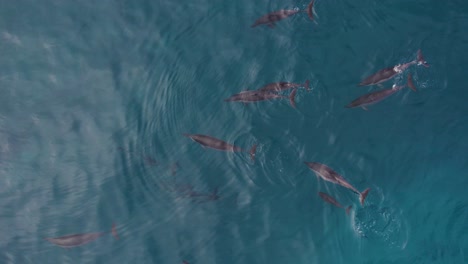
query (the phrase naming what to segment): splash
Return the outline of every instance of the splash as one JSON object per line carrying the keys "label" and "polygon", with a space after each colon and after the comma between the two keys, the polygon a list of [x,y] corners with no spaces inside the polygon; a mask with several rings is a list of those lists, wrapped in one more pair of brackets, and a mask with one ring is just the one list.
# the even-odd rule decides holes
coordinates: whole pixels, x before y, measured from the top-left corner
{"label": "splash", "polygon": [[371,205],[360,209],[356,212],[353,227],[357,234],[372,241],[383,243],[389,247],[400,249],[405,249],[408,239],[408,230],[403,217],[397,210],[389,207],[379,207],[375,205]]}

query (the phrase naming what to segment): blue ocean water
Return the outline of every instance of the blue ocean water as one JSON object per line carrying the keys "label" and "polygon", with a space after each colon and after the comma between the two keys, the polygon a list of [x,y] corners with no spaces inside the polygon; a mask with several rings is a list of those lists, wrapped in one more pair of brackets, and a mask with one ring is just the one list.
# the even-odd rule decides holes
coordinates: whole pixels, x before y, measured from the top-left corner
{"label": "blue ocean water", "polygon": [[[316,1],[314,22],[303,12],[277,23],[274,29],[264,26],[250,27],[262,14],[281,9],[305,9],[309,1],[154,1],[136,0],[64,1],[0,0],[0,216],[0,263],[183,263],[343,263],[468,263],[468,197],[465,189],[468,185],[468,94],[465,69],[468,62],[468,3],[462,0],[362,1],[338,0]],[[431,67],[413,66],[393,80],[384,83],[384,87],[406,83],[406,73],[412,73],[418,92],[405,89],[366,110],[343,107],[361,95],[381,88],[356,86],[362,79],[378,70],[415,59],[419,48]],[[297,108],[292,108],[287,99],[246,104],[222,101],[235,93],[280,81],[302,83],[309,79],[311,84],[311,93],[299,88],[296,99]],[[359,190],[372,188],[363,207],[356,194],[340,186],[321,180],[305,165],[305,161],[323,162],[338,172]],[[211,135],[246,149],[258,143],[255,161],[251,161],[247,152],[222,152],[205,148],[185,137],[183,133]],[[69,234],[110,231],[114,222],[119,236],[118,240],[107,234],[88,244],[70,249],[60,248],[44,239]],[[354,207],[348,217],[343,210],[321,200],[317,192],[326,192],[344,205]]]}

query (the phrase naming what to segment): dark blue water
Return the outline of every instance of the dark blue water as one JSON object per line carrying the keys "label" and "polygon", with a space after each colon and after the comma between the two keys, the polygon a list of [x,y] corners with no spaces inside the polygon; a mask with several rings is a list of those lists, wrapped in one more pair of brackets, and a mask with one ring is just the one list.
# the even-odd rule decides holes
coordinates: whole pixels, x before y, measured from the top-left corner
{"label": "dark blue water", "polygon": [[[0,263],[182,263],[183,259],[191,264],[226,263],[468,263],[468,102],[467,78],[468,50],[468,5],[467,1],[405,0],[382,1],[316,0],[316,20],[311,22],[304,12],[279,22],[273,30],[265,26],[250,27],[257,18],[271,11],[282,9],[304,9],[309,2],[253,1],[159,1],[107,0],[93,1],[25,0],[7,1],[0,1]],[[365,110],[343,107],[360,95],[380,89],[376,86],[357,87],[362,79],[383,68],[414,60],[420,48],[431,67],[412,66],[404,74],[384,83],[383,87],[406,83],[407,73],[412,73],[418,92],[405,89]],[[283,81],[302,83],[310,79],[312,91],[298,90],[295,109],[284,99],[247,104],[223,102],[225,98],[246,89],[257,89],[270,82]],[[319,179],[305,166],[304,161],[323,162],[338,172],[360,191],[372,187],[364,206],[360,205],[356,194],[342,187]],[[258,143],[255,163],[244,153],[222,152],[205,148],[185,137],[184,133],[211,135],[246,149]],[[67,250],[48,242],[44,238],[91,232],[110,231],[112,223],[116,224],[119,240],[107,234],[88,244]],[[344,205],[353,205],[351,214],[320,199],[317,192],[326,192]]]}

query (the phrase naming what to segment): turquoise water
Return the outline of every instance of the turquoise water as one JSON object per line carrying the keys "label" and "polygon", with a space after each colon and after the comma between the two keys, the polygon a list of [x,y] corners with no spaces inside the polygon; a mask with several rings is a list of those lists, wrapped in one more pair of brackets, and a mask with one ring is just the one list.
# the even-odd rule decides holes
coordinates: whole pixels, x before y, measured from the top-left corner
{"label": "turquoise water", "polygon": [[[257,18],[271,11],[306,7],[309,2],[253,1],[122,1],[5,0],[0,2],[0,219],[0,263],[182,263],[183,259],[191,264],[228,263],[468,263],[468,159],[468,94],[465,68],[468,63],[468,5],[465,1],[405,0],[382,1],[316,0],[316,20],[312,23],[304,12],[279,22],[273,30],[264,26],[250,27]],[[381,88],[356,86],[363,78],[383,68],[413,60],[420,48],[431,67],[414,67],[383,86],[406,83],[406,73],[413,74],[418,93],[405,89],[367,110],[343,108],[358,96]],[[297,109],[290,107],[288,99],[247,104],[223,102],[225,98],[246,89],[257,89],[270,82],[283,81],[302,83],[310,79],[312,91],[299,90],[296,97]],[[318,179],[303,161],[326,163],[359,189],[372,188],[364,206],[360,206],[357,195],[347,189]],[[247,149],[258,143],[256,159],[253,163],[247,153],[222,152],[204,148],[181,134],[207,134]],[[43,239],[77,233],[109,231],[114,222],[120,239],[105,235],[88,244],[68,250],[56,246]],[[349,217],[340,209],[319,199],[318,191],[328,193],[344,205],[354,206]],[[217,188],[219,200],[208,199]],[[187,195],[191,190],[203,195],[196,197]]]}

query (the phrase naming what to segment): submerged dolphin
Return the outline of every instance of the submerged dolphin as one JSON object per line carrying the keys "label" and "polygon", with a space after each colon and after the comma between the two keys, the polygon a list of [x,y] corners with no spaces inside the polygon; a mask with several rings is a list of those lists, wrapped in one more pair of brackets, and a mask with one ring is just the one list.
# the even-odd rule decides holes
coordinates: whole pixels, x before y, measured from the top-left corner
{"label": "submerged dolphin", "polygon": [[[194,141],[202,145],[202,146],[212,148],[217,150],[233,152],[244,152],[244,150],[239,147],[235,146],[223,141],[210,136],[199,134],[182,134],[185,136],[190,138]],[[257,146],[255,143],[249,151],[251,159],[254,160],[256,150]]]}
{"label": "submerged dolphin", "polygon": [[191,192],[190,195],[191,198],[201,198],[200,202],[215,201],[220,199],[220,197],[218,194],[218,188],[215,188],[212,193],[201,193],[194,191]]}
{"label": "submerged dolphin", "polygon": [[412,65],[416,64],[418,65],[422,65],[429,68],[429,64],[425,61],[423,56],[421,50],[418,50],[418,52],[417,59],[410,62],[404,64],[400,64],[393,67],[389,67],[381,70],[364,79],[359,85],[362,86],[373,85],[381,83],[390,79],[401,73],[406,70],[406,69]]}
{"label": "submerged dolphin", "polygon": [[340,208],[346,209],[345,210],[347,215],[349,215],[349,212],[352,207],[353,206],[349,206],[346,208],[338,202],[332,197],[325,193],[321,192],[318,192],[319,195],[324,201],[334,205]]}
{"label": "submerged dolphin", "polygon": [[[88,243],[91,242],[104,235],[109,232],[98,232],[94,233],[74,234],[60,237],[50,238],[44,238],[47,240],[52,243],[64,248],[70,248],[80,246]],[[118,239],[118,237],[115,225],[113,223],[111,232],[113,236],[117,239]]]}
{"label": "submerged dolphin", "polygon": [[414,91],[418,91],[417,90],[413,82],[412,76],[413,75],[409,74],[408,73],[407,82],[408,87]]}
{"label": "submerged dolphin", "polygon": [[[371,105],[381,101],[387,98],[391,95],[399,91],[405,87],[406,86],[397,86],[395,85],[391,88],[373,92],[364,95],[356,99],[346,106],[346,108],[350,108],[361,107],[365,110],[368,110],[366,106]],[[412,90],[416,91],[414,85],[409,85],[409,86]]]}
{"label": "submerged dolphin", "polygon": [[206,193],[195,191],[193,185],[189,184],[179,184],[174,182],[172,183],[163,183],[163,187],[169,191],[169,192],[176,193],[176,195],[180,198],[190,198],[193,200],[200,202],[215,201],[220,199],[220,196],[218,192],[218,188],[215,188],[212,192],[208,193]]}
{"label": "submerged dolphin", "polygon": [[[266,85],[259,89],[257,90],[260,91],[276,91],[276,92],[293,88],[296,88],[302,86],[302,84],[293,83],[289,82],[273,82],[275,83],[270,83]],[[306,80],[305,84],[304,82],[304,88],[308,91],[310,90],[309,85],[310,84],[309,80]]]}
{"label": "submerged dolphin", "polygon": [[354,192],[360,195],[360,197],[359,197],[361,205],[363,205],[366,198],[370,189],[370,188],[365,189],[363,192],[360,192],[349,183],[340,175],[329,167],[323,164],[315,162],[304,162],[311,170],[315,172],[315,174],[325,180],[333,183],[338,184],[353,191]]}
{"label": "submerged dolphin", "polygon": [[251,26],[252,28],[257,26],[260,25],[264,24],[270,27],[270,28],[274,28],[275,26],[275,22],[279,21],[288,17],[296,14],[302,11],[298,10],[280,10],[278,11],[272,12],[263,16],[256,20],[254,24]]}
{"label": "submerged dolphin", "polygon": [[[252,102],[262,101],[281,98],[289,98],[287,97],[282,95],[276,94],[266,90],[252,90],[248,91],[244,91],[240,93],[233,95],[223,101],[228,102],[241,102],[245,103]],[[294,101],[296,92],[291,92],[290,96],[289,97],[291,103],[295,108],[295,103]]]}

